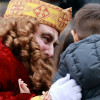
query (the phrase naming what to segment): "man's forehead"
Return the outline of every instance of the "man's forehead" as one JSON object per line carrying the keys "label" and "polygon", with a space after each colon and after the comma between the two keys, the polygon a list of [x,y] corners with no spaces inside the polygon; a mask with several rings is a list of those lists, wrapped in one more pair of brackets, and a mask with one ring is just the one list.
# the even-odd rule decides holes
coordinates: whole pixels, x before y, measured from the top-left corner
{"label": "man's forehead", "polygon": [[58,31],[54,28],[50,26],[44,24],[40,24],[38,28],[38,31],[40,31],[48,34],[49,33],[53,35],[56,34],[58,35]]}

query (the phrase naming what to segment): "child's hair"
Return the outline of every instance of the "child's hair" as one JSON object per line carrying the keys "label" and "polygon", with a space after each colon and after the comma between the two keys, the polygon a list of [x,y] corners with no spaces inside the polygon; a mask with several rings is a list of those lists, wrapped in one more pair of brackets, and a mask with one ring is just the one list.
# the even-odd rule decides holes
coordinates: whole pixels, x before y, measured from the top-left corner
{"label": "child's hair", "polygon": [[100,4],[92,3],[88,3],[90,4],[87,4],[83,7],[75,14],[74,21],[74,26],[75,24],[74,30],[77,34],[79,39],[81,40],[82,39],[87,38],[85,37],[89,36],[93,34],[97,34],[95,33],[99,34],[100,32]]}
{"label": "child's hair", "polygon": [[39,24],[38,20],[34,18],[27,16],[22,16],[18,17],[15,18],[13,17],[5,18],[1,18],[0,21],[0,36],[3,40],[4,45],[11,49],[13,53],[24,65],[27,69],[31,82],[32,80],[33,86],[33,90],[37,92],[35,93],[41,93],[41,91],[47,91],[50,87],[52,83],[53,71],[53,65],[52,60],[45,55],[41,53],[40,48],[35,39],[34,32],[36,32]]}

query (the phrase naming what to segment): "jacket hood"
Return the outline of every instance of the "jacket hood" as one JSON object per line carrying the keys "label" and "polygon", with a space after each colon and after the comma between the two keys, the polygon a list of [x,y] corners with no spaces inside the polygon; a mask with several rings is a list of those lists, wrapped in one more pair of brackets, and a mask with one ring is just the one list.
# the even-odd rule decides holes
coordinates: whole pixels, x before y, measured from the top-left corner
{"label": "jacket hood", "polygon": [[61,55],[61,58],[60,63],[62,63],[66,66],[68,66],[68,71],[71,75],[72,78],[76,79],[76,81],[80,84],[82,88],[88,89],[94,87],[98,85],[100,85],[100,35],[96,34],[94,35],[92,35],[76,43],[71,44]]}

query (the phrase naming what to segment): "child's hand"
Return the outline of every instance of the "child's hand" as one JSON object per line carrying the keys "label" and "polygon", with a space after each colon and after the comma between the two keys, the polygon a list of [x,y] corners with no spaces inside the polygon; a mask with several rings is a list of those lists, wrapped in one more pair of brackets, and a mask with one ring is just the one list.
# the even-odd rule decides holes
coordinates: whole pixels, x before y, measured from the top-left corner
{"label": "child's hand", "polygon": [[29,88],[28,88],[26,83],[23,83],[25,82],[20,79],[18,79],[19,89],[20,89],[20,93],[30,93],[30,92]]}

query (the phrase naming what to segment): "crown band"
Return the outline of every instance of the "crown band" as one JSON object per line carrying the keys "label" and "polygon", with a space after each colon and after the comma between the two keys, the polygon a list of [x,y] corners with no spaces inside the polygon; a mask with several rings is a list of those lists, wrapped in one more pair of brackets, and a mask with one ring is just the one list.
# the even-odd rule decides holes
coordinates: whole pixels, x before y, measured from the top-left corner
{"label": "crown band", "polygon": [[5,14],[5,17],[13,16],[17,16],[21,15],[19,16],[26,15],[31,16],[39,19],[40,23],[48,25],[56,29],[61,32],[63,29],[64,31],[64,29],[70,21],[71,20],[72,12],[72,8],[63,9],[59,7],[45,2],[38,0],[11,0],[8,5],[8,7]]}

